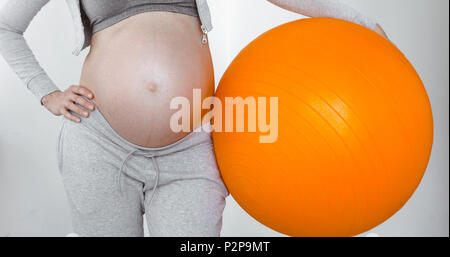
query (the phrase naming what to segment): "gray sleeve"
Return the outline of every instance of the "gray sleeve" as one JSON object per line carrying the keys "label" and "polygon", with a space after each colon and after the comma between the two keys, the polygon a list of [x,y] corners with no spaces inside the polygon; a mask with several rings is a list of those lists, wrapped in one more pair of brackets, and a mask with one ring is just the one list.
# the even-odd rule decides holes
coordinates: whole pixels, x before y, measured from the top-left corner
{"label": "gray sleeve", "polygon": [[12,69],[20,78],[26,86],[36,97],[41,103],[43,97],[59,89],[49,77],[39,64],[24,38],[23,35],[32,20],[45,4],[46,5],[50,0],[8,0],[3,6],[0,11],[0,53]]}
{"label": "gray sleeve", "polygon": [[290,11],[296,12],[303,15],[310,17],[324,17],[335,18],[350,21],[366,27],[373,30],[376,28],[377,23],[356,10],[347,5],[342,3],[338,0],[267,0],[270,2],[278,6]]}

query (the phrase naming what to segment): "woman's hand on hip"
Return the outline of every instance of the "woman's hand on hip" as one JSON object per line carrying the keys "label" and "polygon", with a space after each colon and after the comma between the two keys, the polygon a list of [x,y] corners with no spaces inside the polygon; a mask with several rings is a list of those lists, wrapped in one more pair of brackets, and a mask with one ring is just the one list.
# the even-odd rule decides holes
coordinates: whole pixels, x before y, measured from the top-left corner
{"label": "woman's hand on hip", "polygon": [[45,96],[42,100],[43,105],[52,113],[57,116],[65,115],[64,117],[72,121],[77,123],[81,122],[80,118],[70,113],[69,110],[77,114],[81,117],[88,118],[90,113],[79,106],[82,106],[88,110],[93,111],[95,107],[92,103],[88,102],[83,96],[87,97],[89,99],[93,99],[94,97],[93,93],[88,89],[82,86],[78,86],[72,85],[67,90],[63,91],[57,91]]}

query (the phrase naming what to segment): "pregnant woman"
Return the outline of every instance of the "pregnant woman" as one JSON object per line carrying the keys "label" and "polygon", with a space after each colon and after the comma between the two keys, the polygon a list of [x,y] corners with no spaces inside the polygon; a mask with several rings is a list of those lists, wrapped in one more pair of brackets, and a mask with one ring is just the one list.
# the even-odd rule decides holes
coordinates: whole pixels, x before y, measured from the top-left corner
{"label": "pregnant woman", "polygon": [[[219,236],[222,225],[222,216],[228,191],[222,180],[217,166],[210,132],[211,126],[209,122],[202,122],[202,117],[190,115],[191,132],[174,132],[170,126],[170,119],[175,110],[170,110],[171,99],[182,96],[192,101],[194,89],[200,89],[202,99],[212,96],[214,92],[214,74],[207,34],[212,28],[208,6],[205,0],[66,0],[74,20],[77,44],[73,54],[78,55],[84,48],[91,46],[84,63],[79,85],[72,85],[62,92],[51,80],[41,67],[24,39],[23,34],[33,18],[49,0],[7,0],[0,11],[0,53],[42,105],[55,115],[63,115],[64,119],[58,140],[58,162],[70,205],[75,233],[84,236],[143,236],[143,214],[146,214],[150,236]],[[372,29],[385,36],[380,26],[349,7],[332,0],[271,0],[275,5],[311,17],[331,17],[349,20]]]}

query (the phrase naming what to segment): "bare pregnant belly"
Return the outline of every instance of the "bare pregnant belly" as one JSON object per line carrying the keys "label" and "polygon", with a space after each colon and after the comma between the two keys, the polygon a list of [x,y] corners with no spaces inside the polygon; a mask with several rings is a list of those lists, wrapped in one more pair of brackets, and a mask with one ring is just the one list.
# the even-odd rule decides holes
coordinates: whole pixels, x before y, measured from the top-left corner
{"label": "bare pregnant belly", "polygon": [[[201,43],[202,35],[198,18],[185,15],[165,12],[150,12],[133,16],[95,34],[91,42],[91,49],[84,63],[80,84],[92,90],[95,94],[94,103],[117,133],[132,143],[147,147],[161,147],[172,143],[184,137],[189,132],[173,132],[170,126],[170,121],[173,114],[179,110],[170,110],[170,102],[176,97],[186,97],[190,102],[192,107],[193,89],[201,89],[203,99],[214,94],[214,75],[209,46]],[[190,123],[192,130],[194,122],[191,107]]]}

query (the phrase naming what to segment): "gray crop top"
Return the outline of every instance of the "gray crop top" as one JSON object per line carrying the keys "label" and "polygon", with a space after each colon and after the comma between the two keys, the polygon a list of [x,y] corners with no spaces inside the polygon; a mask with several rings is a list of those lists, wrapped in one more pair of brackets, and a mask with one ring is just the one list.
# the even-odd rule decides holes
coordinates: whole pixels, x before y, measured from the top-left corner
{"label": "gray crop top", "polygon": [[195,0],[94,0],[81,0],[82,10],[89,20],[92,27],[93,33],[94,33],[113,25],[127,18],[137,14],[152,11],[165,11],[184,14],[198,17],[197,5]]}

